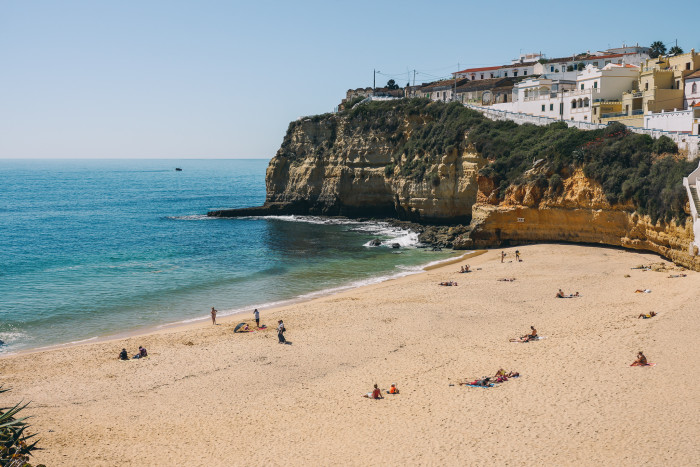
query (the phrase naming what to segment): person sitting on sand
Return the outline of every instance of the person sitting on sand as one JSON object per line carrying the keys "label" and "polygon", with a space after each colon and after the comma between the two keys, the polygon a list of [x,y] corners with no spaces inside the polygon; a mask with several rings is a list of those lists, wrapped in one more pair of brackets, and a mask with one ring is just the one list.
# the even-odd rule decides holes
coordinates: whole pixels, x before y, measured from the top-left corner
{"label": "person sitting on sand", "polygon": [[685,274],[680,274],[672,275],[674,274],[670,275],[669,274],[668,278],[672,278],[687,277],[687,275]]}
{"label": "person sitting on sand", "polygon": [[383,399],[383,397],[381,393],[381,390],[379,389],[377,384],[374,384],[374,390],[371,392],[364,395],[362,396],[364,397],[374,399]]}
{"label": "person sitting on sand", "polygon": [[118,357],[121,360],[129,360],[128,354],[125,348],[123,348]]}
{"label": "person sitting on sand", "polygon": [[638,289],[634,292],[637,293],[651,293],[651,290],[649,289]]}
{"label": "person sitting on sand", "polygon": [[134,359],[138,359],[143,358],[148,356],[147,352],[145,348],[141,346],[139,346],[139,353],[135,354],[132,358]]}
{"label": "person sitting on sand", "polygon": [[390,389],[386,392],[389,394],[399,394],[399,391],[396,385],[396,383],[392,383]]}
{"label": "person sitting on sand", "polygon": [[470,271],[470,267],[468,264],[464,266],[464,272],[468,273],[472,271]]}
{"label": "person sitting on sand", "polygon": [[556,295],[556,298],[565,298],[565,295],[562,289],[559,289]]}
{"label": "person sitting on sand", "polygon": [[656,317],[656,312],[653,311],[648,314],[640,314],[638,317],[638,319],[649,319],[654,317],[655,315]]}
{"label": "person sitting on sand", "polygon": [[634,363],[630,366],[644,366],[648,365],[647,360],[642,351],[639,351],[638,354],[637,358]]}
{"label": "person sitting on sand", "polygon": [[457,282],[452,281],[448,281],[446,282],[442,282],[438,285],[445,286],[457,286]]}

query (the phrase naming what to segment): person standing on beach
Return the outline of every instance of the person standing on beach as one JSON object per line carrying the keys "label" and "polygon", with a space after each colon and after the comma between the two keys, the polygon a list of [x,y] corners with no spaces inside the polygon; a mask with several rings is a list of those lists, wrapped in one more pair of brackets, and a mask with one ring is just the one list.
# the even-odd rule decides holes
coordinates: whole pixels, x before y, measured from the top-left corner
{"label": "person standing on beach", "polygon": [[217,311],[213,306],[211,309],[211,315],[213,324],[216,325],[216,317]]}
{"label": "person standing on beach", "polygon": [[256,326],[259,328],[260,327],[259,318],[259,313],[258,309],[255,309],[254,312],[254,318],[256,322]]}
{"label": "person standing on beach", "polygon": [[278,329],[278,335],[279,343],[286,343],[286,340],[283,334],[286,330],[284,324],[282,320],[278,320],[278,326],[277,331]]}
{"label": "person standing on beach", "polygon": [[501,254],[501,263],[505,262],[504,261],[504,259],[506,255],[504,251],[502,251]]}
{"label": "person standing on beach", "polygon": [[520,261],[520,254],[519,250],[517,250],[515,251],[516,261],[520,262],[518,261]]}

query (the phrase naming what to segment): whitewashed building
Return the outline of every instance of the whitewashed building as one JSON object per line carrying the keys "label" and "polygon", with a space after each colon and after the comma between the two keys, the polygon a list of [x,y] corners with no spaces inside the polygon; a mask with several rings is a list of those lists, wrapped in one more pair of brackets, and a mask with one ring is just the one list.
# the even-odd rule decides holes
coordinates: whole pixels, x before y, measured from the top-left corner
{"label": "whitewashed building", "polygon": [[684,92],[684,108],[688,109],[700,103],[700,70],[699,70],[685,77]]}
{"label": "whitewashed building", "polygon": [[597,100],[606,100],[619,99],[622,93],[633,88],[638,76],[638,68],[631,65],[608,64],[601,69],[588,65],[583,71],[579,72],[575,81],[565,80],[555,80],[548,78],[539,78],[524,80],[514,86],[513,91],[513,102],[508,103],[494,104],[492,108],[506,111],[578,121],[593,122],[593,102]]}

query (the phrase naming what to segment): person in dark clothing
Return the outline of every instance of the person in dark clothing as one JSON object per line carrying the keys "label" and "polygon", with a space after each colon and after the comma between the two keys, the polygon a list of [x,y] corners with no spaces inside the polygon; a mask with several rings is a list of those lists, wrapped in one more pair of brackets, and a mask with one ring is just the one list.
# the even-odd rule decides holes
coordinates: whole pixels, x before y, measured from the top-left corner
{"label": "person in dark clothing", "polygon": [[129,360],[129,358],[127,352],[125,348],[123,348],[119,355],[119,359],[122,360]]}
{"label": "person in dark clothing", "polygon": [[278,320],[278,326],[277,331],[278,329],[278,335],[279,343],[286,343],[286,340],[283,334],[286,330],[284,324],[282,320]]}

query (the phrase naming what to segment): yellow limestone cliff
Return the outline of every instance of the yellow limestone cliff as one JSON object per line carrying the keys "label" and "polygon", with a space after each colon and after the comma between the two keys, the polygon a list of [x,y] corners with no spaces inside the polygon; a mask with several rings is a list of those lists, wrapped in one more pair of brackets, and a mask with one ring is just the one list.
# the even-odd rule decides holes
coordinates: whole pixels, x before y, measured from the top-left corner
{"label": "yellow limestone cliff", "polygon": [[[431,224],[452,225],[470,223],[466,233],[452,242],[455,248],[476,248],[537,242],[574,242],[603,244],[656,252],[681,265],[700,271],[698,259],[688,251],[693,238],[692,221],[688,220],[679,225],[672,221],[653,223],[648,216],[640,216],[632,203],[609,205],[599,184],[585,177],[581,169],[562,175],[562,185],[555,190],[532,184],[511,185],[500,200],[492,179],[479,175],[479,170],[488,163],[471,145],[464,145],[467,149],[448,148],[443,154],[429,154],[421,158],[422,167],[400,154],[399,145],[426,122],[426,115],[388,114],[381,125],[352,121],[344,113],[305,118],[292,123],[277,154],[270,162],[266,175],[267,200],[263,207],[209,212],[213,216],[229,216],[290,214],[342,215],[352,217],[386,217]],[[416,170],[422,170],[423,177],[414,176]]]}

